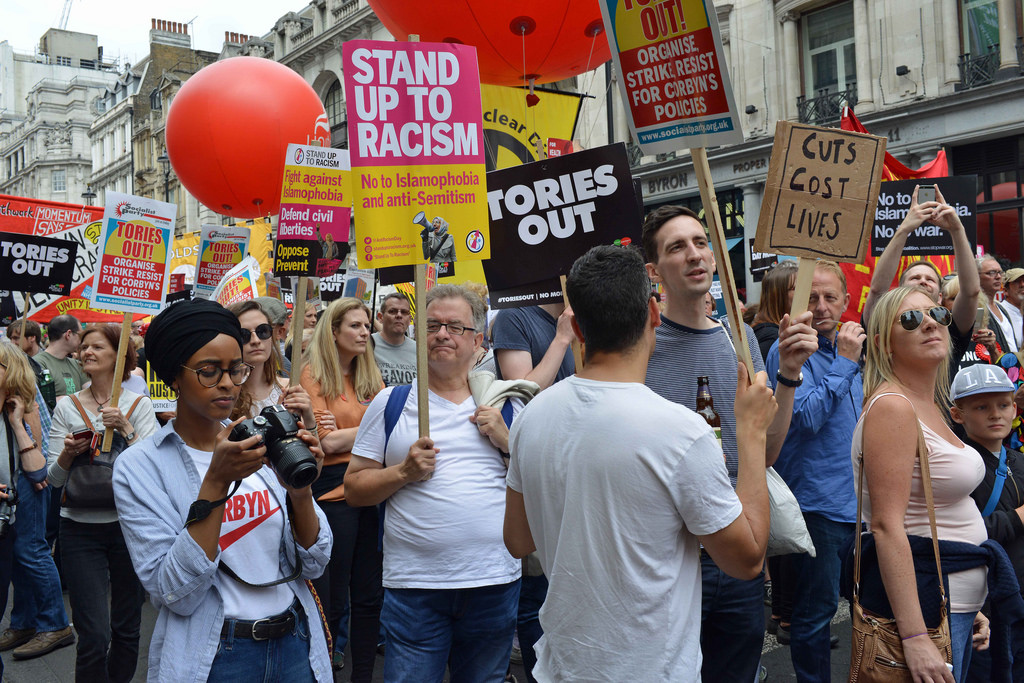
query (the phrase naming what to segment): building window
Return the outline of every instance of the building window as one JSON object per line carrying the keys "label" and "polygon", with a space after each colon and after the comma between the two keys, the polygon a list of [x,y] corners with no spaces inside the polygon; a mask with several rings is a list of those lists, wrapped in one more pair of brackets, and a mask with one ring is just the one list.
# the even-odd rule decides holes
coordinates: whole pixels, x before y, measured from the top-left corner
{"label": "building window", "polygon": [[328,90],[325,99],[324,104],[329,123],[332,128],[344,122],[345,120],[345,114],[342,97],[342,89],[339,81],[335,81]]}
{"label": "building window", "polygon": [[856,69],[853,7],[852,2],[844,2],[803,16],[804,62],[805,89],[807,97],[817,97],[824,90],[833,93],[854,89],[856,82]]}
{"label": "building window", "polygon": [[990,52],[994,46],[1000,43],[998,20],[997,0],[962,0],[961,7],[961,16],[963,49],[964,53],[976,56]]}
{"label": "building window", "polygon": [[72,66],[72,61],[70,57],[62,56],[57,56],[56,59],[56,64],[60,66]]}
{"label": "building window", "polygon": [[150,95],[150,103],[151,109],[156,110],[162,109],[162,99],[161,94],[159,90],[154,89]]}
{"label": "building window", "polygon": [[66,192],[66,171],[63,169],[56,169],[51,171],[51,184],[53,192]]}

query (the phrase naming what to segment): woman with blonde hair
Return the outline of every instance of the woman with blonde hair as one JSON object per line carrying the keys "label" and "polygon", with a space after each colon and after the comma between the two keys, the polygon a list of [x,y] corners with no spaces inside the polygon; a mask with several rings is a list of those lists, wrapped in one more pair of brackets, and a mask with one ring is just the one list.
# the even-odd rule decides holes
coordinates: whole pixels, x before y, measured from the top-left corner
{"label": "woman with blonde hair", "polygon": [[242,329],[243,349],[243,360],[253,368],[242,388],[231,417],[253,417],[266,407],[281,404],[301,417],[304,427],[313,430],[315,421],[309,396],[298,383],[291,385],[288,379],[280,376],[282,358],[273,337],[273,328],[268,316],[259,303],[252,299],[230,305],[227,309],[236,316]]}
{"label": "woman with blonde hair", "polygon": [[[881,297],[873,309],[867,333],[867,361],[864,373],[864,409],[853,435],[852,453],[855,481],[867,488],[863,503],[863,517],[873,537],[884,591],[898,627],[907,664],[915,680],[963,681],[970,661],[971,646],[987,646],[988,621],[979,611],[987,595],[985,566],[952,570],[954,558],[941,549],[944,541],[979,545],[987,539],[987,531],[971,494],[986,472],[979,453],[956,438],[948,424],[948,366],[951,313],[920,288],[897,287]],[[934,511],[944,573],[948,573],[953,670],[951,675],[942,655],[927,634],[927,627],[937,627],[937,610],[924,610],[918,594],[918,581],[922,577],[911,551],[912,537],[931,537],[928,508],[918,453],[919,438],[924,445],[934,497]],[[931,551],[922,556],[922,567],[935,568]]]}
{"label": "woman with blonde hair", "polygon": [[347,631],[346,624],[341,623],[351,603],[352,681],[371,681],[375,661],[380,611],[383,599],[381,554],[378,550],[378,511],[375,506],[353,507],[346,501],[343,483],[359,424],[371,400],[384,386],[370,343],[370,311],[361,301],[353,298],[343,298],[332,302],[318,321],[306,354],[300,383],[310,395],[325,458],[321,476],[313,486],[314,496],[326,515],[334,535],[334,547],[328,568],[314,585],[322,599],[335,645],[333,658],[336,667],[343,666],[344,637]]}

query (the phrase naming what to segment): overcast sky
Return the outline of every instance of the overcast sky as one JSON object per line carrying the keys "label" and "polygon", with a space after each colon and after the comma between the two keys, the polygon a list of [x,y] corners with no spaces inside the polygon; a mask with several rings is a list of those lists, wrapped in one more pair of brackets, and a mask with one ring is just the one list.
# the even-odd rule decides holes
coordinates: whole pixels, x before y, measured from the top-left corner
{"label": "overcast sky", "polygon": [[[154,0],[150,2],[115,0],[72,0],[67,30],[98,35],[106,59],[121,58],[135,64],[148,54],[148,37],[152,18],[184,23],[192,22],[189,31],[196,49],[220,52],[225,31],[261,36],[270,30],[276,20],[289,11],[299,11],[309,3],[300,0],[289,1],[245,0]],[[57,28],[66,0],[0,0],[0,41],[6,40],[18,52],[34,52],[42,35],[50,28]]]}

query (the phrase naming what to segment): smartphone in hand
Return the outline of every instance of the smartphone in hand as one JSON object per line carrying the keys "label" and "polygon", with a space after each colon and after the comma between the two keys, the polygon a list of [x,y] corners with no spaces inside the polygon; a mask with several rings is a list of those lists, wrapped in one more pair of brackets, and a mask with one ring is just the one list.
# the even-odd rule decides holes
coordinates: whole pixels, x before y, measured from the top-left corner
{"label": "smartphone in hand", "polygon": [[918,189],[918,196],[917,200],[918,204],[922,204],[926,202],[932,202],[936,201],[936,190],[935,185],[920,185]]}

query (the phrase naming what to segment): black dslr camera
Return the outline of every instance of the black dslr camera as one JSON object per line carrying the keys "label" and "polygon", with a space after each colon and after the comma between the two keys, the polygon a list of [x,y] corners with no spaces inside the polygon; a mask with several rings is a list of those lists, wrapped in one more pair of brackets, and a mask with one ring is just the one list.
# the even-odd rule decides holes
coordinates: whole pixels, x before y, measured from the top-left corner
{"label": "black dslr camera", "polygon": [[9,532],[11,521],[11,517],[16,507],[18,498],[16,490],[12,482],[4,491],[7,495],[6,499],[0,500],[0,539],[5,538]]}
{"label": "black dslr camera", "polygon": [[229,436],[230,441],[242,441],[253,436],[261,436],[266,449],[267,456],[277,473],[288,486],[296,489],[308,486],[318,478],[317,464],[315,458],[303,441],[297,437],[299,426],[295,417],[282,405],[275,405],[264,408],[256,417],[243,421],[234,427]]}

